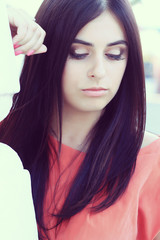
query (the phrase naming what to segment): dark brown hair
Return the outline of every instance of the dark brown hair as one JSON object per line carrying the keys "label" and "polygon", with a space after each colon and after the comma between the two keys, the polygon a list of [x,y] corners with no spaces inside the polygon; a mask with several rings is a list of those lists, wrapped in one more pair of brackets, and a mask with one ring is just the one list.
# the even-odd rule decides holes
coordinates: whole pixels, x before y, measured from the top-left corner
{"label": "dark brown hair", "polygon": [[39,226],[43,227],[43,204],[49,173],[49,158],[50,152],[49,137],[49,133],[53,112],[57,111],[59,116],[59,127],[61,131],[62,111],[62,102],[61,83],[62,75],[66,60],[72,43],[75,37],[82,27],[105,11],[110,11],[115,15],[122,25],[124,29],[128,43],[128,63],[119,89],[116,95],[110,103],[106,106],[103,114],[90,133],[89,141],[90,143],[86,155],[74,180],[60,212],[55,215],[57,219],[57,226],[82,210],[97,196],[103,196],[103,200],[91,210],[98,212],[110,207],[123,194],[127,187],[135,168],[136,160],[143,138],[145,122],[145,97],[144,74],[141,48],[138,30],[132,11],[129,4],[126,0],[45,0],[42,4],[36,16],[37,21],[44,29],[47,33],[45,43],[48,49],[47,53],[30,57],[26,57],[20,80],[21,89],[19,93],[14,96],[13,105],[9,115],[2,123],[0,129],[0,140],[8,144],[17,151],[21,158],[25,168],[31,172],[33,196],[37,219]]}

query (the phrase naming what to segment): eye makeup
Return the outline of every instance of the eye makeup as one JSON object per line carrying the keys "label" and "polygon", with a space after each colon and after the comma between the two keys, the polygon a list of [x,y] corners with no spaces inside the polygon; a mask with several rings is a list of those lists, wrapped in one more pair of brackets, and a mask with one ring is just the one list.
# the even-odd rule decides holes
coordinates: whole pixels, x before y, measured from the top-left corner
{"label": "eye makeup", "polygon": [[69,57],[73,59],[78,59],[76,60],[84,59],[85,57],[89,55],[89,51],[84,47],[83,48],[83,44],[82,46],[72,45],[69,53]]}
{"label": "eye makeup", "polygon": [[114,60],[118,61],[126,59],[127,55],[127,48],[115,48],[117,49],[113,49],[105,53],[105,56],[110,60]]}
{"label": "eye makeup", "polygon": [[[115,61],[113,60],[118,61],[126,59],[127,55],[127,53],[128,47],[124,44],[126,46],[117,46],[115,45],[107,47],[105,51],[104,50],[104,55],[108,60]],[[90,47],[91,48],[94,48],[94,46],[90,46],[82,44],[79,44],[73,43],[70,49],[69,53],[69,57],[70,59],[81,60],[85,59],[86,57],[90,55],[91,51]]]}

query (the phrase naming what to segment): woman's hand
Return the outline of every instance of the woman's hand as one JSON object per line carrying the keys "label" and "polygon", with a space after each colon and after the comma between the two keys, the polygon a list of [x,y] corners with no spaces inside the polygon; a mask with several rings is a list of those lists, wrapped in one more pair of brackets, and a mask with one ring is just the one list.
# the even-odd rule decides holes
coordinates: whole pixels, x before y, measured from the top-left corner
{"label": "woman's hand", "polygon": [[15,55],[24,54],[28,55],[29,56],[35,54],[43,53],[47,51],[46,47],[43,43],[46,34],[45,32],[25,11],[16,9],[10,6],[7,6],[7,9],[10,26],[11,32],[13,39],[13,43],[15,51]]}

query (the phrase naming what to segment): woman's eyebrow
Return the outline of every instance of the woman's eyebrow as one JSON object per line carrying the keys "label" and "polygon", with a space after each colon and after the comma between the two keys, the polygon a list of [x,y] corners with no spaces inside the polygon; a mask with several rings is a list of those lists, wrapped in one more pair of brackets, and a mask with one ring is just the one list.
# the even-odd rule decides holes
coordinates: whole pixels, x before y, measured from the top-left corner
{"label": "woman's eyebrow", "polygon": [[[107,46],[113,46],[122,44],[128,46],[128,45],[127,41],[123,40],[120,40],[113,42],[106,45]],[[78,39],[74,39],[73,43],[78,43],[83,45],[92,46],[93,48],[94,44],[87,42],[83,40]]]}
{"label": "woman's eyebrow", "polygon": [[93,46],[93,44],[79,39],[74,39],[73,43],[77,43],[89,46]]}
{"label": "woman's eyebrow", "polygon": [[107,46],[111,46],[118,45],[122,44],[128,46],[128,45],[127,41],[123,40],[118,40],[118,41],[107,44]]}

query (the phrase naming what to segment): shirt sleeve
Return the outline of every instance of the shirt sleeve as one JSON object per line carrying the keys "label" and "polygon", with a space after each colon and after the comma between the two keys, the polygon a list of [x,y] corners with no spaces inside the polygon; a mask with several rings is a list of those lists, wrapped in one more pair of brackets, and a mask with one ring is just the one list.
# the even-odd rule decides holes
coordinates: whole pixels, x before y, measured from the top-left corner
{"label": "shirt sleeve", "polygon": [[11,239],[22,240],[38,240],[38,237],[36,221],[31,191],[31,184],[29,172],[26,170],[24,170],[21,162],[18,156],[11,148],[4,144],[0,144],[0,187],[1,191],[0,200],[0,239],[11,240]]}
{"label": "shirt sleeve", "polygon": [[155,161],[155,164],[148,177],[142,189],[141,190],[139,203],[138,220],[138,233],[137,240],[152,240],[160,230],[160,153],[159,155],[157,151],[157,156],[155,153],[152,158],[151,156],[151,161]]}

